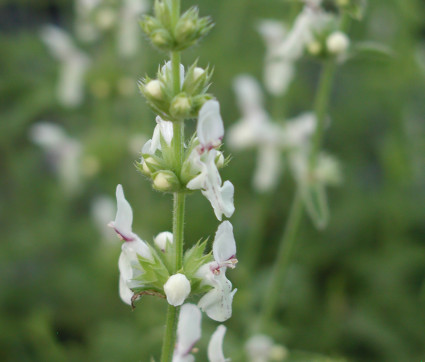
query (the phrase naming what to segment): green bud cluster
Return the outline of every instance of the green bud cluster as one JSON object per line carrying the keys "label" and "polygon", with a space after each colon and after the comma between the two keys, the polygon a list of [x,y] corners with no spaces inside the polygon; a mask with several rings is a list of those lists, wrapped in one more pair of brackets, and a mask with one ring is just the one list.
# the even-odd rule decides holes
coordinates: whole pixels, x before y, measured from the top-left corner
{"label": "green bud cluster", "polygon": [[367,5],[367,1],[365,0],[335,0],[335,2],[337,6],[341,11],[346,13],[350,16],[355,19],[360,20],[363,18],[364,12]]}
{"label": "green bud cluster", "polygon": [[148,76],[139,83],[139,88],[141,92],[145,97],[152,109],[164,119],[172,121],[197,117],[199,110],[206,101],[214,97],[207,93],[209,87],[212,74],[209,68],[203,69],[197,66],[196,61],[188,70],[182,82],[181,91],[176,95],[173,88],[172,74],[172,70],[168,63],[157,71],[157,79],[150,79]]}
{"label": "green bud cluster", "polygon": [[[186,188],[187,183],[199,174],[199,171],[193,163],[191,159],[191,154],[199,144],[199,142],[196,137],[192,137],[184,151],[182,167],[180,168],[174,156],[173,143],[167,145],[161,134],[161,150],[157,150],[154,154],[142,154],[141,161],[136,164],[137,169],[145,176],[151,180],[153,188],[159,191],[171,193],[181,191],[190,192],[192,191]],[[224,158],[223,153],[218,150],[215,162],[218,169],[225,167],[230,161],[230,157]]]}
{"label": "green bud cluster", "polygon": [[154,16],[145,16],[140,25],[149,38],[152,44],[158,49],[166,51],[181,51],[195,44],[210,31],[213,26],[210,17],[199,17],[199,12],[197,7],[192,7],[179,17],[177,22],[173,20],[172,7],[172,0],[155,0],[154,9]]}
{"label": "green bud cluster", "polygon": [[331,35],[339,31],[339,27],[336,17],[329,21],[327,25],[314,33],[313,40],[306,45],[306,50],[308,54],[314,57],[321,59],[326,59],[333,56],[337,55],[334,51],[333,53],[331,48],[330,50],[328,41]]}
{"label": "green bud cluster", "polygon": [[190,282],[191,286],[191,295],[196,295],[208,292],[212,287],[201,284],[202,280],[196,277],[196,273],[201,266],[213,260],[211,252],[204,254],[207,244],[207,240],[197,243],[190,249],[185,252],[181,269],[174,272],[175,268],[175,244],[171,242],[167,242],[165,250],[161,250],[158,245],[147,243],[153,259],[145,259],[139,255],[139,262],[144,272],[134,279],[143,285],[132,289],[134,293],[133,300],[144,294],[150,294],[153,292],[157,295],[165,297],[164,286],[171,275],[178,273],[184,274]]}

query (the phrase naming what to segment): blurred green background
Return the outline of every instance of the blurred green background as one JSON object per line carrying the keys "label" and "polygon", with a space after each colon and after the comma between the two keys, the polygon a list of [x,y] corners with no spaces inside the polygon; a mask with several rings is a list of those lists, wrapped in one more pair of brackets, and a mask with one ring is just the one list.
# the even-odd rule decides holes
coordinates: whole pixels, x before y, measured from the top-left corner
{"label": "blurred green background", "polygon": [[[171,227],[171,197],[156,193],[134,168],[138,149],[154,130],[154,116],[136,90],[136,81],[146,74],[153,75],[166,56],[152,49],[139,31],[137,54],[127,58],[119,54],[114,30],[104,31],[95,42],[85,43],[75,38],[73,0],[0,1],[0,222],[2,234],[0,248],[0,361],[147,361],[159,354],[167,303],[146,296],[133,312],[119,300],[117,260],[121,244],[101,223],[114,210],[115,185],[122,183],[135,214],[134,229],[145,241]],[[269,327],[272,338],[292,351],[299,350],[357,361],[421,361],[425,356],[425,4],[422,0],[371,0],[364,21],[351,24],[352,40],[373,40],[389,46],[396,55],[391,59],[361,57],[344,64],[338,71],[331,100],[332,125],[327,134],[325,147],[343,162],[344,184],[330,191],[331,223],[325,231],[317,232],[305,216],[274,325]],[[188,65],[198,57],[200,66],[215,65],[212,90],[221,104],[225,128],[240,118],[232,88],[233,77],[248,72],[260,80],[263,67],[264,47],[255,25],[261,19],[290,20],[297,3],[274,0],[204,0],[200,2],[183,0],[183,8],[199,3],[202,15],[211,15],[217,26],[201,44],[185,53],[182,60]],[[239,290],[235,297],[233,318],[226,323],[225,355],[244,362],[242,351],[249,327],[253,322],[295,189],[289,176],[284,173],[276,195],[265,211],[266,227],[255,278],[243,278],[243,257],[239,258],[240,266],[227,274]],[[54,24],[66,30],[79,48],[90,58],[81,105],[70,108],[59,104],[56,91],[60,65],[41,40],[40,31],[45,24]],[[231,166],[223,170],[223,179],[230,179],[235,186],[235,213],[232,219],[240,255],[261,211],[261,198],[250,188],[256,153],[248,151],[232,154]],[[76,185],[66,186],[57,171],[59,155],[47,153],[30,139],[31,127],[42,120],[62,126],[68,137],[81,144]],[[198,192],[187,200],[186,239],[187,246],[215,232],[218,223],[207,200]],[[308,59],[301,62],[289,95],[289,117],[311,108],[319,71],[318,64]],[[199,361],[205,360],[205,347],[216,324],[205,317]],[[120,2],[111,1],[111,6],[120,6]]]}

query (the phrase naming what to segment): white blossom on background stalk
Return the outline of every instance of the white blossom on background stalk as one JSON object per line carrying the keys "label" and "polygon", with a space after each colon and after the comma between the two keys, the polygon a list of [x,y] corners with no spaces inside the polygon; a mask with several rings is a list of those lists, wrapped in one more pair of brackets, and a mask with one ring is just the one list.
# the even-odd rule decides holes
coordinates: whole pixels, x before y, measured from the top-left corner
{"label": "white blossom on background stalk", "polygon": [[141,39],[140,28],[138,21],[142,14],[148,10],[149,4],[147,0],[124,0],[121,12],[118,33],[118,48],[120,53],[124,56],[131,56],[136,53]]}
{"label": "white blossom on background stalk", "polygon": [[43,28],[41,34],[42,39],[48,47],[53,56],[60,62],[60,71],[57,91],[59,100],[64,106],[71,107],[76,107],[82,103],[84,95],[84,78],[90,63],[88,56],[75,46],[70,36],[63,30],[55,26],[49,25]]}
{"label": "white blossom on background stalk", "polygon": [[316,117],[311,113],[304,113],[284,123],[272,122],[263,105],[263,95],[259,85],[253,77],[246,75],[241,75],[236,78],[234,83],[238,104],[243,117],[231,127],[229,132],[228,141],[229,145],[235,149],[258,148],[258,156],[256,169],[254,173],[253,185],[256,190],[260,192],[266,192],[273,189],[277,183],[282,169],[283,159],[282,155],[283,151],[296,152],[300,149],[307,147],[311,136],[314,131],[316,123]]}
{"label": "white blossom on background stalk", "polygon": [[194,169],[200,174],[187,183],[187,188],[193,190],[200,189],[202,193],[210,202],[214,210],[217,219],[221,221],[223,213],[228,218],[233,214],[235,208],[233,203],[234,187],[230,181],[226,181],[222,184],[221,177],[216,164],[216,159],[219,154],[216,148],[220,146],[224,135],[224,131],[223,122],[220,115],[219,103],[214,100],[208,100],[202,107],[200,111],[197,126],[197,136],[200,143],[192,152],[190,156],[190,161]]}
{"label": "white blossom on background stalk", "polygon": [[198,304],[199,308],[205,312],[211,319],[222,322],[230,318],[232,314],[232,305],[233,297],[237,289],[232,290],[232,283],[226,278],[225,273],[227,268],[234,268],[237,262],[236,255],[236,245],[233,233],[232,225],[229,221],[225,221],[218,227],[213,244],[213,251],[214,261],[204,265],[197,271],[197,276],[203,280],[202,284],[211,286],[213,288],[202,297]]}
{"label": "white blossom on background stalk", "polygon": [[109,241],[113,235],[110,229],[105,228],[105,226],[114,216],[115,211],[115,207],[114,202],[112,198],[108,196],[102,195],[103,196],[98,196],[92,200],[91,205],[91,215],[94,223],[99,232],[102,236],[103,239]]}
{"label": "white blossom on background stalk", "polygon": [[117,206],[116,218],[107,225],[114,229],[118,236],[123,242],[118,264],[120,272],[119,291],[120,296],[123,301],[131,306],[132,300],[134,294],[130,288],[141,286],[141,283],[133,280],[143,272],[138,261],[138,256],[148,259],[152,259],[151,253],[146,243],[139,238],[137,234],[133,233],[132,228],[133,214],[131,206],[125,198],[122,186],[118,185],[116,190]]}
{"label": "white blossom on background stalk", "polygon": [[258,334],[251,337],[245,344],[245,349],[249,362],[259,362],[280,361],[284,361],[288,355],[288,351],[284,346],[276,344],[274,342],[269,336],[262,334]]}
{"label": "white blossom on background stalk", "polygon": [[56,124],[48,122],[39,122],[31,127],[29,136],[32,142],[43,148],[46,153],[48,161],[58,174],[61,183],[64,189],[67,193],[72,194],[79,190],[82,181],[81,172],[81,162],[82,146],[78,141],[68,136],[63,128]]}
{"label": "white blossom on background stalk", "polygon": [[99,31],[91,19],[93,13],[96,8],[101,4],[102,0],[75,0],[75,11],[76,15],[75,30],[78,38],[84,41],[90,42],[96,40],[99,35]]}
{"label": "white blossom on background stalk", "polygon": [[269,20],[264,20],[259,23],[258,30],[264,41],[266,46],[266,52],[264,70],[264,83],[266,88],[269,93],[276,96],[284,94],[287,90],[295,75],[295,65],[292,59],[280,56],[279,51],[279,47],[283,42],[287,33],[287,29],[281,22]]}

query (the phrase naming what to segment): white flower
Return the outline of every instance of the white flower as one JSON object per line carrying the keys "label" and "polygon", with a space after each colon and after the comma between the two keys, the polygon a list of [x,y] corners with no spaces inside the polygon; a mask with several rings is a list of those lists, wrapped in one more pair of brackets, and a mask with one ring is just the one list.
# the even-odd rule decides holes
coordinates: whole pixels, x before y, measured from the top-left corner
{"label": "white flower", "polygon": [[336,31],[329,35],[329,36],[326,41],[326,45],[329,52],[336,55],[339,55],[343,53],[348,49],[350,42],[348,36],[344,33],[340,31]]}
{"label": "white flower", "polygon": [[194,149],[189,157],[189,161],[194,169],[200,173],[187,183],[187,188],[192,190],[201,189],[202,194],[209,200],[214,210],[217,219],[221,221],[223,213],[226,217],[230,217],[233,213],[235,208],[233,202],[234,188],[230,181],[225,181],[223,184],[215,161],[218,154],[216,149],[221,143],[224,133],[223,123],[220,114],[218,101],[210,100],[204,104],[199,113],[197,128],[197,134],[200,145]]}
{"label": "white flower", "polygon": [[91,215],[95,224],[95,225],[101,234],[104,240],[111,240],[111,235],[113,235],[110,229],[106,229],[105,226],[113,217],[115,212],[114,200],[108,196],[97,196],[91,203]]}
{"label": "white flower", "polygon": [[[154,130],[152,138],[147,141],[142,148],[142,154],[154,155],[157,150],[161,150],[161,136],[169,147],[170,146],[173,138],[173,122],[163,120],[161,117],[157,116],[156,121],[157,124]],[[144,160],[142,156],[141,162],[145,168]]]}
{"label": "white flower", "polygon": [[245,347],[249,360],[249,362],[268,362],[270,357],[271,352],[273,347],[273,340],[269,337],[265,335],[254,335],[246,342]]}
{"label": "white flower", "polygon": [[83,52],[76,48],[68,34],[60,28],[50,25],[44,27],[41,33],[41,37],[55,58],[61,63],[58,84],[58,99],[64,106],[73,107],[80,105],[83,100],[83,96],[84,78],[90,63],[89,59]]}
{"label": "white flower", "polygon": [[195,344],[201,337],[201,319],[202,317],[201,312],[197,306],[192,304],[185,304],[181,307],[177,329],[177,341],[173,355],[173,362],[194,362],[194,357],[190,354]]}
{"label": "white flower", "polygon": [[281,135],[282,131],[278,125],[271,122],[268,115],[263,107],[263,99],[261,90],[256,80],[249,76],[243,75],[236,78],[234,85],[239,106],[242,114],[242,118],[230,128],[228,140],[230,146],[236,149],[255,147],[259,148],[259,154],[254,179],[254,186],[258,191],[263,192],[270,190],[276,185],[281,169],[281,147],[282,139]]}
{"label": "white flower", "polygon": [[232,311],[232,303],[233,297],[237,290],[232,290],[232,283],[226,278],[225,274],[227,267],[234,268],[237,261],[235,256],[236,252],[236,244],[234,238],[232,224],[228,221],[224,221],[219,227],[216,233],[213,245],[213,254],[215,261],[205,264],[197,271],[196,275],[204,281],[201,282],[214,288],[204,295],[199,302],[198,305],[210,318],[220,322],[224,321],[231,317]]}
{"label": "white flower", "polygon": [[164,252],[166,249],[167,243],[173,244],[173,234],[170,232],[161,232],[154,238],[154,242],[160,250]]}
{"label": "white flower", "polygon": [[142,273],[142,271],[138,260],[138,256],[148,259],[152,259],[152,256],[146,243],[139,238],[132,230],[133,213],[130,205],[125,198],[122,186],[118,185],[116,190],[117,206],[117,211],[115,221],[111,221],[108,225],[114,229],[120,239],[124,241],[118,263],[120,272],[120,277],[119,290],[121,299],[126,303],[130,305],[132,304],[133,293],[130,288],[141,286],[141,284],[133,279]]}
{"label": "white flower", "polygon": [[65,191],[72,195],[80,189],[82,180],[81,169],[81,163],[82,147],[80,143],[66,134],[63,128],[58,125],[48,122],[39,122],[31,127],[29,136],[32,141],[39,146],[46,152],[47,158],[51,165],[57,173],[61,183]]}
{"label": "white flower", "polygon": [[184,274],[178,273],[169,277],[168,281],[164,285],[164,291],[166,295],[168,303],[174,306],[179,306],[183,304],[185,299],[189,296],[191,289],[190,282]]}
{"label": "white flower", "polygon": [[283,42],[287,33],[287,30],[283,24],[277,21],[265,20],[259,24],[258,29],[266,45],[266,52],[264,72],[264,80],[265,86],[268,92],[274,95],[281,95],[286,92],[295,75],[295,66],[293,61],[284,57],[281,57],[278,52],[280,46]]}
{"label": "white flower", "polygon": [[210,362],[223,362],[230,361],[230,359],[226,359],[224,356],[223,352],[223,348],[222,348],[224,336],[226,332],[226,327],[223,325],[219,325],[216,330],[211,337],[208,347],[208,358]]}
{"label": "white flower", "polygon": [[148,10],[149,5],[146,0],[125,0],[122,7],[118,32],[118,48],[120,53],[124,56],[131,56],[136,53],[140,40],[140,29],[138,25],[138,20],[142,14]]}

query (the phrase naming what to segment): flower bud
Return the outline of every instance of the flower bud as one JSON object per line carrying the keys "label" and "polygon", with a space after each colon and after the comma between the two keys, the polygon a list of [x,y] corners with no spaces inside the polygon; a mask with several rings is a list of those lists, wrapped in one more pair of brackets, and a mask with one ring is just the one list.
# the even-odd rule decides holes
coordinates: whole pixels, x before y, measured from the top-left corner
{"label": "flower bud", "polygon": [[350,42],[350,41],[346,34],[342,32],[338,31],[335,32],[329,35],[326,41],[326,45],[328,50],[331,54],[338,55],[343,53],[348,49]]}
{"label": "flower bud", "polygon": [[319,41],[316,40],[311,42],[307,45],[307,50],[311,55],[315,56],[319,55],[322,50],[322,46]]}
{"label": "flower bud", "polygon": [[151,80],[145,85],[145,89],[144,87],[146,93],[153,98],[160,100],[163,98],[163,93],[161,87],[161,82],[158,80]]}
{"label": "flower bud", "polygon": [[183,304],[185,300],[189,295],[191,291],[190,283],[186,276],[183,274],[178,273],[171,276],[164,285],[164,291],[166,295],[168,303],[174,306],[179,306]]}
{"label": "flower bud", "polygon": [[154,45],[161,49],[165,47],[167,47],[171,40],[171,38],[168,32],[162,29],[160,29],[153,32],[152,32],[151,36],[151,40],[153,44]]}
{"label": "flower bud", "polygon": [[190,98],[183,94],[182,94],[175,96],[171,103],[170,110],[171,115],[175,117],[180,118],[187,117],[190,113],[192,106],[191,108],[191,103]]}
{"label": "flower bud", "polygon": [[146,174],[150,175],[152,172],[151,167],[159,166],[159,163],[152,157],[148,157],[144,159],[142,159],[142,169]]}
{"label": "flower bud", "polygon": [[179,22],[176,28],[176,39],[179,43],[180,42],[184,41],[189,37],[196,31],[197,31],[196,26],[197,25],[195,21],[191,19],[186,19],[185,21]]}
{"label": "flower bud", "polygon": [[176,175],[171,171],[165,170],[163,170],[158,172],[153,175],[153,187],[159,191],[167,192],[168,191],[175,191],[179,189],[180,188],[180,184],[178,179]]}
{"label": "flower bud", "polygon": [[161,232],[154,238],[154,242],[157,247],[162,251],[165,252],[167,243],[173,243],[173,234],[170,232]]}
{"label": "flower bud", "polygon": [[194,72],[194,79],[195,81],[199,79],[205,72],[205,70],[204,69],[199,67],[195,67]]}
{"label": "flower bud", "polygon": [[110,8],[104,8],[98,12],[95,21],[96,21],[96,25],[102,30],[107,30],[111,28],[114,24],[116,21],[116,16],[114,11]]}
{"label": "flower bud", "polygon": [[224,157],[223,153],[221,151],[217,151],[217,155],[215,159],[215,162],[218,169],[222,168],[224,165],[225,160]]}

